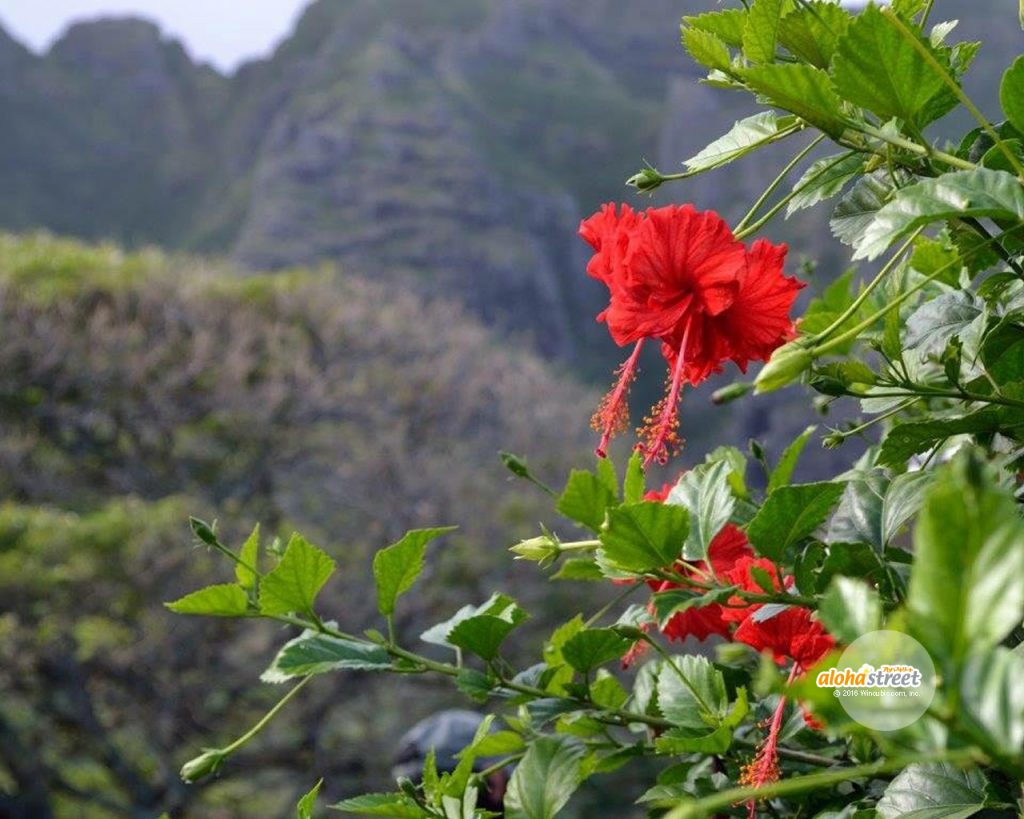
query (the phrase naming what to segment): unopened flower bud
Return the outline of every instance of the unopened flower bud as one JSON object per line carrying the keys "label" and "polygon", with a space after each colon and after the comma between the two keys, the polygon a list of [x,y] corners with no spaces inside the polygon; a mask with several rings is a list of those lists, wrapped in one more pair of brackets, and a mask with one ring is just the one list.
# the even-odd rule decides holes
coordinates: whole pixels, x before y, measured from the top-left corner
{"label": "unopened flower bud", "polygon": [[559,555],[559,543],[555,537],[547,534],[522,541],[509,549],[517,555],[517,559],[523,559],[540,562],[552,560]]}
{"label": "unopened flower bud", "polygon": [[844,443],[846,437],[843,433],[835,432],[826,436],[822,440],[822,444],[825,449],[836,449]]}
{"label": "unopened flower bud", "polygon": [[813,360],[812,352],[799,339],[788,343],[776,349],[771,358],[755,379],[755,394],[762,394],[776,390],[798,379],[812,366]]}
{"label": "unopened flower bud", "polygon": [[225,753],[219,749],[208,749],[201,755],[185,763],[180,772],[181,779],[186,783],[193,783],[215,773],[220,767],[226,757]]}
{"label": "unopened flower bud", "polygon": [[646,167],[627,180],[626,184],[635,188],[641,192],[649,192],[658,188],[664,182],[664,177],[655,169],[650,167]]}
{"label": "unopened flower bud", "polygon": [[753,388],[753,384],[746,382],[737,382],[719,389],[714,392],[711,398],[713,404],[720,405],[724,405],[740,398],[748,394]]}

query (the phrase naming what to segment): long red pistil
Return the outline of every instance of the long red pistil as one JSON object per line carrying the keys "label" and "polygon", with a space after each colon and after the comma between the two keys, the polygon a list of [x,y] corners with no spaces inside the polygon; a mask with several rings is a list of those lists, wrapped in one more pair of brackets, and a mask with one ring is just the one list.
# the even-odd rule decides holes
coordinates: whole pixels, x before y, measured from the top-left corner
{"label": "long red pistil", "polygon": [[638,444],[637,448],[645,453],[644,468],[648,469],[653,462],[664,464],[668,459],[683,443],[678,431],[679,426],[678,407],[681,392],[687,345],[691,325],[688,320],[680,345],[669,389],[665,397],[653,408],[650,416],[646,418],[644,426],[638,430],[638,434],[645,443]]}
{"label": "long red pistil", "polygon": [[629,423],[629,415],[628,398],[630,386],[637,374],[639,357],[645,339],[640,339],[636,344],[631,355],[616,371],[617,380],[611,391],[603,398],[591,420],[591,427],[603,434],[595,450],[598,457],[606,458],[608,446],[613,437],[627,428]]}
{"label": "long red pistil", "polygon": [[[770,723],[768,734],[760,746],[753,760],[742,768],[739,783],[745,786],[759,788],[779,780],[780,776],[777,747],[787,700],[785,696],[781,696]],[[756,800],[751,800],[747,803],[748,819],[756,819]],[[787,682],[787,686],[791,684],[797,676],[800,668],[799,663],[794,663]]]}

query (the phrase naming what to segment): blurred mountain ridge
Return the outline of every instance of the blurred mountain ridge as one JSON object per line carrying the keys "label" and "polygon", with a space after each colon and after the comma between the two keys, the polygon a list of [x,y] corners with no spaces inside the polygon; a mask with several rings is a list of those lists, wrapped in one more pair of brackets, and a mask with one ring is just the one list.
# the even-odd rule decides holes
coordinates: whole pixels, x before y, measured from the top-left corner
{"label": "blurred mountain ridge", "polygon": [[[668,168],[696,151],[750,110],[746,98],[697,84],[698,73],[677,42],[679,18],[711,7],[704,1],[651,0],[627,5],[606,0],[452,0],[429,4],[403,0],[316,0],[271,57],[247,63],[230,77],[192,60],[182,46],[151,23],[127,17],[74,24],[46,55],[36,56],[0,32],[0,173],[7,194],[0,203],[0,227],[15,231],[43,227],[62,234],[228,254],[255,271],[332,259],[351,272],[426,293],[457,296],[488,324],[530,335],[544,354],[605,365],[610,345],[590,319],[600,305],[601,289],[581,275],[586,251],[574,234],[579,220],[605,200],[630,198],[621,182],[646,159]],[[995,15],[1015,13],[1008,0],[938,2],[934,19],[964,17],[962,29],[984,27],[988,42],[975,79],[984,97],[994,97],[994,76],[1016,51],[1019,34],[990,24]],[[771,162],[758,162],[669,189],[664,196],[740,214],[774,170]],[[827,258],[831,244],[817,215],[780,230],[798,252]]]}

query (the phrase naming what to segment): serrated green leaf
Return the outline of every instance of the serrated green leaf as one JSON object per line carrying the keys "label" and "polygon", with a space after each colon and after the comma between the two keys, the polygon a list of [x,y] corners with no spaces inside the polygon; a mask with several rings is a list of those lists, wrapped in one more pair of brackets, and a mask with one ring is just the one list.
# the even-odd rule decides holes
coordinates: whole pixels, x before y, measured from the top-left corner
{"label": "serrated green leaf", "polygon": [[821,600],[818,610],[818,616],[830,634],[834,636],[840,643],[849,644],[862,635],[879,629],[881,624],[882,605],[877,591],[862,580],[840,576],[834,578]]}
{"label": "serrated green leaf", "polygon": [[812,434],[817,430],[816,424],[808,427],[786,447],[777,465],[770,475],[767,488],[769,493],[778,488],[789,485],[800,456]]}
{"label": "serrated green leaf", "polygon": [[525,744],[523,737],[519,734],[509,730],[500,730],[489,733],[473,746],[477,757],[503,757],[525,749]]}
{"label": "serrated green leaf", "polygon": [[631,646],[631,641],[621,636],[612,629],[602,628],[583,630],[569,638],[561,648],[562,656],[575,670],[583,674],[587,674],[597,667],[613,660],[621,659]]}
{"label": "serrated green leaf", "polygon": [[258,522],[241,548],[239,555],[239,561],[235,565],[235,572],[238,583],[243,589],[250,590],[255,588],[258,577],[259,544],[260,534],[260,527]]}
{"label": "serrated green leaf", "polygon": [[793,113],[833,137],[838,138],[846,127],[840,98],[833,90],[827,73],[817,68],[804,64],[773,64],[749,67],[738,71],[742,80],[750,89],[763,96],[772,105]]}
{"label": "serrated green leaf", "polygon": [[217,584],[200,589],[164,605],[170,610],[180,614],[232,617],[245,616],[248,610],[248,598],[244,590],[237,584]]}
{"label": "serrated green leaf", "polygon": [[775,57],[778,29],[784,7],[792,7],[792,0],[754,0],[749,9],[744,26],[742,42],[744,56],[750,61],[756,63],[772,63]]}
{"label": "serrated green leaf", "polygon": [[839,39],[844,34],[851,19],[849,13],[837,4],[826,0],[813,0],[803,3],[782,18],[778,30],[778,42],[796,57],[819,68],[828,69]]}
{"label": "serrated green leaf", "polygon": [[343,800],[329,807],[334,810],[365,816],[376,816],[395,817],[395,819],[424,819],[432,816],[417,804],[414,800],[402,793],[371,793]]}
{"label": "serrated green leaf", "polygon": [[958,435],[965,434],[977,435],[995,432],[1000,426],[999,412],[991,409],[985,409],[967,415],[937,418],[933,420],[901,423],[893,427],[883,440],[878,459],[880,465],[886,466],[903,467],[912,456],[923,453],[945,439]]}
{"label": "serrated green leaf", "polygon": [[426,545],[431,541],[442,535],[453,531],[455,527],[438,527],[409,531],[397,542],[377,552],[373,561],[373,571],[377,593],[378,608],[381,614],[389,616],[394,612],[397,601],[415,582],[423,568]]}
{"label": "serrated green leaf", "polygon": [[974,769],[961,769],[950,763],[916,763],[908,766],[888,785],[876,808],[878,816],[883,819],[964,819],[977,813],[984,807],[986,800],[987,781],[982,773]]}
{"label": "serrated green leaf", "polygon": [[811,534],[824,522],[842,494],[845,486],[840,483],[823,482],[779,487],[769,494],[762,507],[748,526],[747,534],[756,551],[764,556],[777,561],[782,559],[787,548]]}
{"label": "serrated green leaf", "polygon": [[590,685],[591,700],[599,706],[612,709],[621,708],[628,698],[628,694],[616,678],[601,668],[598,673],[597,679]]}
{"label": "serrated green leaf", "polygon": [[610,489],[605,480],[593,473],[583,470],[572,470],[564,490],[556,504],[556,510],[568,518],[586,526],[595,532],[599,530],[604,522],[607,508],[617,505],[617,487]]}
{"label": "serrated green leaf", "polygon": [[924,303],[907,319],[904,340],[904,348],[908,350],[917,350],[922,357],[940,355],[945,349],[950,340],[961,333],[982,313],[984,306],[980,299],[969,291],[959,290],[942,294]]}
{"label": "serrated green leaf", "polygon": [[392,668],[392,661],[386,650],[376,644],[339,638],[312,631],[305,631],[302,635],[289,641],[281,648],[271,665],[260,678],[266,683],[281,683],[293,678],[344,670],[378,671]]}
{"label": "serrated green leaf", "polygon": [[712,142],[691,158],[683,162],[689,172],[704,171],[720,167],[788,135],[795,121],[795,117],[787,116],[780,117],[773,112],[767,111],[737,121],[727,133]]}
{"label": "serrated green leaf", "polygon": [[683,547],[683,556],[689,560],[705,560],[711,542],[729,520],[735,507],[735,500],[729,482],[734,467],[727,459],[704,463],[686,472],[671,491],[665,505],[680,506],[689,511],[689,532]]}
{"label": "serrated green leaf", "polygon": [[745,717],[749,711],[746,690],[739,687],[737,699],[719,727],[707,734],[698,734],[691,729],[675,728],[663,733],[654,741],[659,753],[678,755],[690,753],[713,754],[724,754],[732,744],[734,729]]}
{"label": "serrated green leaf", "polygon": [[598,558],[601,563],[622,571],[640,573],[672,565],[681,555],[683,546],[689,531],[689,513],[683,507],[649,501],[632,504],[625,504],[609,511],[607,527],[599,535],[602,546]]}
{"label": "serrated green leaf", "polygon": [[706,731],[708,727],[717,728],[721,726],[728,713],[729,702],[723,674],[706,658],[695,654],[672,658],[672,665],[667,661],[663,663],[659,673],[657,687],[659,708],[668,720],[680,728]]}
{"label": "serrated green leaf", "polygon": [[264,614],[283,614],[295,611],[312,614],[314,601],[320,590],[333,573],[335,566],[335,560],[297,534],[293,534],[279,563],[262,581],[259,596],[260,611]]}
{"label": "serrated green leaf", "polygon": [[496,593],[489,601],[469,615],[460,619],[453,625],[444,638],[446,644],[467,650],[486,660],[494,660],[501,645],[511,632],[529,617],[511,598]]}
{"label": "serrated green leaf", "polygon": [[1024,133],[1024,55],[1016,58],[1009,68],[1003,73],[999,93],[1001,106],[1006,117],[1020,133]]}
{"label": "serrated green leaf", "polygon": [[881,208],[854,244],[854,259],[875,259],[901,237],[921,226],[950,219],[967,217],[1005,219],[1017,222],[1024,220],[1024,189],[1014,176],[1004,171],[978,168],[971,170],[949,172],[936,178],[926,179],[897,191],[888,203]]}
{"label": "serrated green leaf", "polygon": [[[884,121],[896,118],[918,125],[927,124],[922,114],[929,101],[945,88],[943,79],[877,6],[870,5],[851,21],[844,35],[839,39],[832,65],[832,75],[836,89],[843,98],[872,112]],[[920,38],[921,45],[928,48],[941,63],[945,60],[925,39]]]}
{"label": "serrated green leaf", "polygon": [[742,44],[744,26],[747,14],[747,10],[739,8],[708,12],[697,15],[683,17],[683,25],[706,32],[715,36],[728,45],[741,48]]}
{"label": "serrated green leaf", "polygon": [[682,32],[682,41],[683,45],[692,58],[699,64],[711,69],[728,72],[731,66],[731,57],[727,47],[723,41],[710,32],[695,27],[683,27]]}
{"label": "serrated green leaf", "polygon": [[582,760],[586,750],[580,742],[568,737],[543,736],[533,742],[513,773],[505,799],[505,814],[508,819],[552,819],[564,806],[580,784]]}
{"label": "serrated green leaf", "polygon": [[854,151],[822,158],[812,163],[793,187],[793,195],[787,206],[786,213],[787,218],[797,211],[811,207],[820,202],[838,195],[849,182],[864,172],[864,157]]}

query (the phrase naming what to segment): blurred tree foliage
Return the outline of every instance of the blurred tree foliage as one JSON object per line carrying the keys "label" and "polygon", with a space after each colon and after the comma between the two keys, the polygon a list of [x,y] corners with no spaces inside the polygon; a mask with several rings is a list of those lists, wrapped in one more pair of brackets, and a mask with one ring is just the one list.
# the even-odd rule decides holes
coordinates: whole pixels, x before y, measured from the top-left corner
{"label": "blurred tree foliage", "polygon": [[[342,577],[331,593],[350,623],[369,622],[375,608],[362,589],[372,551],[409,528],[440,520],[462,527],[433,561],[436,592],[398,624],[411,636],[494,582],[510,582],[502,559],[510,538],[530,531],[544,506],[538,492],[508,482],[496,454],[500,447],[532,453],[531,468],[543,477],[563,472],[589,449],[578,408],[592,406],[594,397],[528,354],[508,350],[452,302],[424,300],[326,270],[244,278],[227,264],[64,241],[42,235],[0,238],[0,658],[0,815],[78,817],[279,815],[312,768],[353,792],[378,785],[386,774],[393,741],[413,720],[451,700],[445,686],[405,694],[402,680],[377,688],[357,680],[319,686],[290,728],[289,744],[306,750],[275,756],[271,739],[202,791],[182,789],[175,770],[183,758],[209,740],[204,725],[246,724],[275,695],[265,687],[251,694],[251,655],[272,656],[277,630],[257,631],[240,644],[235,626],[177,618],[155,605],[209,580],[206,561],[189,560],[186,509],[263,522],[265,535],[303,528],[337,559]],[[535,584],[521,593],[546,612],[539,629],[580,604],[579,590],[554,596]],[[259,770],[260,787],[234,776]],[[265,802],[267,793],[280,793],[281,809]],[[249,800],[260,791],[258,814]]]}

